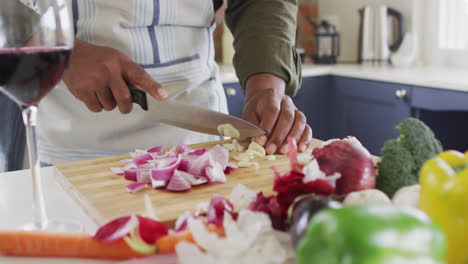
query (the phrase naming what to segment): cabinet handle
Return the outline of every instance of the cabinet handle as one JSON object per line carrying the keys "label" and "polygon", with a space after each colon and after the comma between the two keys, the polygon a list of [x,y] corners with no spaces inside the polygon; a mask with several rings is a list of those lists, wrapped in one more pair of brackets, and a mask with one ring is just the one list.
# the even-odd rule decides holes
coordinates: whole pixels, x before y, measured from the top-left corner
{"label": "cabinet handle", "polygon": [[236,90],[234,88],[228,87],[230,88],[226,88],[225,91],[227,97],[234,97],[236,94]]}
{"label": "cabinet handle", "polygon": [[398,98],[399,100],[403,100],[407,99],[407,90],[403,89],[396,90],[396,94],[395,92],[396,98]]}

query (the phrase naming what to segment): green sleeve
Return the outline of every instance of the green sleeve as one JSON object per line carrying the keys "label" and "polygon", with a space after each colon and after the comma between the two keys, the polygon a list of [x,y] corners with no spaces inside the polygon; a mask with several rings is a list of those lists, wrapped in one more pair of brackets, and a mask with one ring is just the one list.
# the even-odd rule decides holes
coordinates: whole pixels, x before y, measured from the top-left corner
{"label": "green sleeve", "polygon": [[271,73],[285,80],[286,84],[286,95],[294,96],[300,87],[301,83],[301,62],[296,50],[295,44],[297,6],[297,0],[228,0],[228,7],[226,11],[226,22],[234,37],[234,45],[235,53],[233,61],[234,66],[242,87],[245,89],[245,85],[248,78],[257,73]]}

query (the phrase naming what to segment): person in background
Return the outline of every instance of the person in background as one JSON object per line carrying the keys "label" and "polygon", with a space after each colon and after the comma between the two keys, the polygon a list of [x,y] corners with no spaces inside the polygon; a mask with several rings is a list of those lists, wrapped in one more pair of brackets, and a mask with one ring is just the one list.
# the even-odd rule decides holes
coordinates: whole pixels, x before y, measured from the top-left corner
{"label": "person in background", "polygon": [[[159,114],[151,111],[154,100],[148,99],[148,112],[133,106],[128,86],[134,86],[144,90],[157,100],[170,99],[227,113],[227,105],[214,55],[212,33],[215,27],[215,12],[222,4],[222,0],[70,0],[70,7],[73,13],[76,36],[74,50],[62,83],[43,99],[39,108],[38,147],[41,162],[50,164],[124,153],[138,149],[146,149],[158,145],[170,146],[182,143],[188,144],[216,140],[217,137],[192,132],[160,123],[149,122],[149,116]],[[265,147],[268,153],[287,153],[287,137],[292,136],[298,141],[300,150],[305,150],[312,138],[312,129],[307,125],[305,115],[295,107],[290,96],[294,96],[301,84],[301,63],[295,47],[297,0],[227,0],[226,21],[234,37],[235,54],[233,63],[245,95],[243,118],[267,131],[267,135],[254,138],[256,142]]]}

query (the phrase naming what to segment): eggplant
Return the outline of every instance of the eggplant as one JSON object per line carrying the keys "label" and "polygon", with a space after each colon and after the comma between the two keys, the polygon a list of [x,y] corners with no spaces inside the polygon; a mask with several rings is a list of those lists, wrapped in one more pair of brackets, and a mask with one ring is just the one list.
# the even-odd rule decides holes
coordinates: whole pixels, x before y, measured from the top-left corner
{"label": "eggplant", "polygon": [[293,244],[296,246],[300,240],[306,232],[308,224],[311,218],[316,214],[323,209],[330,208],[337,209],[342,208],[341,203],[335,201],[328,198],[314,195],[310,196],[307,196],[300,199],[291,205],[292,209],[290,232]]}

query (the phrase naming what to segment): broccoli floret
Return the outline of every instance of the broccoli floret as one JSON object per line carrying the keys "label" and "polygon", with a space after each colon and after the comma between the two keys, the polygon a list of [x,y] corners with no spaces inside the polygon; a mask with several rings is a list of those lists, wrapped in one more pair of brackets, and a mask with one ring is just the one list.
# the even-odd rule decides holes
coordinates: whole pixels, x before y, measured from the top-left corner
{"label": "broccoli floret", "polygon": [[436,139],[433,132],[420,120],[413,118],[408,118],[400,123],[396,128],[400,131],[400,136],[396,139],[388,140],[381,149],[381,160],[378,164],[377,188],[385,193],[390,197],[401,187],[410,185],[417,184],[419,179],[419,170],[425,161],[435,156],[442,151],[441,143]]}
{"label": "broccoli floret", "polygon": [[400,136],[398,139],[401,143],[412,155],[416,163],[417,169],[419,171],[425,161],[433,157],[442,152],[442,146],[440,142],[436,139],[432,130],[421,121],[417,119],[413,118],[408,118],[400,123],[397,128],[400,132]]}

